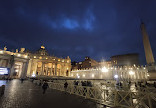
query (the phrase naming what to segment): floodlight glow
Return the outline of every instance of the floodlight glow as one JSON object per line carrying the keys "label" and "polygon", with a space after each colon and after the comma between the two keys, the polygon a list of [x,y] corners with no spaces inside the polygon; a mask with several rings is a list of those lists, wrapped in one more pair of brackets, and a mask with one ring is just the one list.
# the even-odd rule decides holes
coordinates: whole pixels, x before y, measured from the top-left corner
{"label": "floodlight glow", "polygon": [[80,76],[77,76],[77,78],[80,78]]}
{"label": "floodlight glow", "polygon": [[32,73],[32,77],[35,77],[37,75],[33,74]]}
{"label": "floodlight glow", "polygon": [[108,72],[108,69],[105,67],[104,67],[100,70],[103,72]]}
{"label": "floodlight glow", "polygon": [[118,76],[119,75],[114,75],[114,79],[115,77],[117,80]]}
{"label": "floodlight glow", "polygon": [[92,74],[92,77],[94,77],[94,74]]}
{"label": "floodlight glow", "polygon": [[85,74],[83,74],[83,77],[85,77]]}
{"label": "floodlight glow", "polygon": [[3,51],[0,51],[0,54],[3,54]]}
{"label": "floodlight glow", "polygon": [[151,76],[149,74],[146,76]]}
{"label": "floodlight glow", "polygon": [[70,75],[73,77],[73,74]]}
{"label": "floodlight glow", "polygon": [[23,57],[27,58],[29,56],[26,55]]}
{"label": "floodlight glow", "polygon": [[129,71],[130,76],[131,75],[132,75],[136,74],[132,71]]}
{"label": "floodlight glow", "polygon": [[16,69],[15,72],[16,72],[20,71]]}
{"label": "floodlight glow", "polygon": [[20,54],[16,55],[19,57],[22,55]]}

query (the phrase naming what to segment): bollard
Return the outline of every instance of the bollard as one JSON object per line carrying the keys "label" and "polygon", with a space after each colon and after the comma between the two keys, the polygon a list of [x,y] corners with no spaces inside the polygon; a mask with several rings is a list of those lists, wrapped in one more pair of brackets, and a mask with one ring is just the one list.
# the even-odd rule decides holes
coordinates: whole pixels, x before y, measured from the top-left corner
{"label": "bollard", "polygon": [[0,90],[1,94],[0,92],[1,96],[4,94],[5,89],[5,85],[2,85],[1,88],[1,92]]}

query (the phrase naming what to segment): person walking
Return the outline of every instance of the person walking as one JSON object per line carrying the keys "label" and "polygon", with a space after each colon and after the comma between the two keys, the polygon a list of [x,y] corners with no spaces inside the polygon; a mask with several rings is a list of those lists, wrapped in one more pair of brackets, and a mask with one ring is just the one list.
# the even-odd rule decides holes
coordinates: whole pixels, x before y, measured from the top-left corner
{"label": "person walking", "polygon": [[43,93],[44,95],[48,87],[48,85],[47,81],[44,81],[43,86],[42,84]]}
{"label": "person walking", "polygon": [[25,78],[21,78],[21,83],[23,83],[24,79]]}
{"label": "person walking", "polygon": [[65,92],[67,92],[67,89],[68,85],[67,81],[65,81],[64,86]]}

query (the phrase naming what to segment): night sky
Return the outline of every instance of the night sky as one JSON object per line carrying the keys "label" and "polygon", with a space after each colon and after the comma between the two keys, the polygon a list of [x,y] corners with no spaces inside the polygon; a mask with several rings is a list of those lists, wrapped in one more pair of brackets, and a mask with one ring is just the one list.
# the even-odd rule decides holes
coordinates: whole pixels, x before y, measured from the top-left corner
{"label": "night sky", "polygon": [[80,61],[84,59],[85,56],[89,56],[94,59],[100,61],[102,58],[108,61],[110,57],[114,55],[130,53],[139,53],[140,55],[141,63],[144,64],[145,60],[142,38],[140,27],[141,20],[145,23],[147,31],[148,32],[152,48],[154,54],[156,57],[156,46],[155,42],[156,38],[156,0],[48,0],[7,0],[0,0],[0,48],[2,48],[6,45],[9,51],[10,50],[23,47],[27,49],[34,51],[40,48],[41,44],[45,46],[50,54],[60,57],[65,57],[69,55],[72,60]]}

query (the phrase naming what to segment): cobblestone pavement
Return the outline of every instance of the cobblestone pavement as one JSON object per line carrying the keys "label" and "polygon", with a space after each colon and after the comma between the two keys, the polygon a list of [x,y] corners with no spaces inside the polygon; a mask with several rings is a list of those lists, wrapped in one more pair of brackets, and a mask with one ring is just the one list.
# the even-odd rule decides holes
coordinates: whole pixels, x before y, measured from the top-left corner
{"label": "cobblestone pavement", "polygon": [[22,84],[19,79],[15,79],[13,80],[8,82],[0,80],[0,87],[3,83],[4,84],[6,85],[5,94],[1,97],[0,98],[0,108],[97,108],[97,105],[93,102],[89,100],[84,100],[86,99],[77,96],[68,94],[64,92],[61,92],[56,90],[48,89],[46,93],[42,95],[42,91],[41,87],[36,85],[29,81],[24,81]]}

